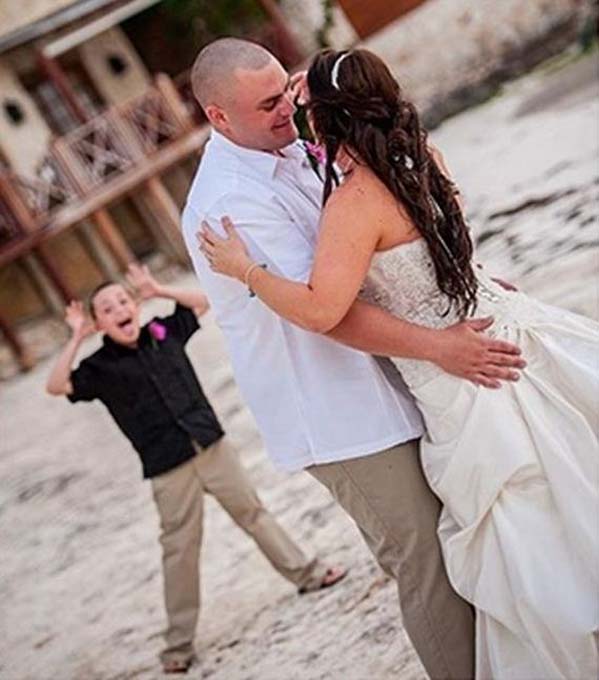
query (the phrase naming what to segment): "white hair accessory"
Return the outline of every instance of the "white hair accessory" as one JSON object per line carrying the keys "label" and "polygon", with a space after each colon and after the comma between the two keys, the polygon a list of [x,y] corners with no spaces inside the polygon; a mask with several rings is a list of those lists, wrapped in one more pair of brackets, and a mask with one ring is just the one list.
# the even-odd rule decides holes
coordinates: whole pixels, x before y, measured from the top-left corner
{"label": "white hair accessory", "polygon": [[336,90],[340,90],[339,83],[338,85],[339,69],[341,64],[345,58],[349,56],[350,52],[346,52],[339,56],[336,60],[332,68],[331,73],[331,84]]}

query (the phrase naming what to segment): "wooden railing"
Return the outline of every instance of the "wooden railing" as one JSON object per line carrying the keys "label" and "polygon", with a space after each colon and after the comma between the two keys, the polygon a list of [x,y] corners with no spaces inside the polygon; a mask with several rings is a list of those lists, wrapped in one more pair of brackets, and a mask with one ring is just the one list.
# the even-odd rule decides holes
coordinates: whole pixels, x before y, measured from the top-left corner
{"label": "wooden railing", "polygon": [[77,194],[74,187],[56,159],[51,155],[45,159],[36,176],[30,177],[23,176],[9,170],[5,171],[5,178],[22,197],[32,217],[36,222],[43,223],[57,210],[76,198]]}
{"label": "wooden railing", "polygon": [[54,142],[51,152],[70,176],[81,193],[86,194],[152,157],[155,153],[185,135],[192,128],[193,124],[169,79],[165,76],[157,76],[156,86],[149,89],[141,96],[122,105],[112,108]]}
{"label": "wooden railing", "polygon": [[23,237],[24,232],[19,221],[13,212],[9,203],[0,192],[0,248]]}
{"label": "wooden railing", "polygon": [[162,74],[156,77],[154,85],[139,97],[109,109],[67,134],[54,140],[42,165],[35,176],[24,176],[7,169],[0,170],[0,197],[5,196],[0,207],[0,264],[15,255],[15,241],[22,241],[24,236],[40,231],[45,239],[49,232],[67,227],[120,196],[201,146],[206,134],[198,129],[170,79]]}

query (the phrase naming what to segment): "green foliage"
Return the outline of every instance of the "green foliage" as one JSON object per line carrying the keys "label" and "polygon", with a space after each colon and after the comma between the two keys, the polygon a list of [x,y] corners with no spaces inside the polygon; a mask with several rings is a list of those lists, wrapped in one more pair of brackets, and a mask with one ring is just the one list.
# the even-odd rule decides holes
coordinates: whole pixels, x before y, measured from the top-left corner
{"label": "green foliage", "polygon": [[323,12],[323,22],[316,34],[316,39],[320,48],[330,47],[330,44],[328,34],[333,24],[333,10],[334,4],[333,0],[321,0]]}
{"label": "green foliage", "polygon": [[203,45],[218,37],[225,35],[246,36],[263,23],[265,16],[261,7],[256,0],[164,0],[161,4],[161,11],[167,22],[166,28],[175,34],[179,39],[190,40],[196,45]]}
{"label": "green foliage", "polygon": [[307,119],[306,113],[306,109],[302,106],[297,109],[294,119],[299,131],[300,137],[305,140],[314,141]]}
{"label": "green foliage", "polygon": [[589,16],[582,26],[578,37],[578,41],[582,52],[585,53],[590,52],[597,44],[597,16]]}

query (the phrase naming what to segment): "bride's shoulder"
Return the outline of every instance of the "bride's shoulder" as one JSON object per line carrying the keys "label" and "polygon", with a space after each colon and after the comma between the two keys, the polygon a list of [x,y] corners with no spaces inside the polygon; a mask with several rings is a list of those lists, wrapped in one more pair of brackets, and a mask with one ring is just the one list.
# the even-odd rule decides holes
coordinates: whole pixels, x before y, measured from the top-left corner
{"label": "bride's shoulder", "polygon": [[374,218],[387,216],[391,210],[395,215],[397,211],[397,201],[385,186],[371,171],[364,169],[349,177],[332,192],[324,208],[323,217],[343,219],[350,216],[355,222],[356,216]]}
{"label": "bride's shoulder", "polygon": [[346,182],[335,189],[329,197],[322,211],[321,224],[326,225],[339,224],[337,225],[349,224],[356,221],[356,214],[363,216],[370,213],[370,199],[363,187],[353,186]]}

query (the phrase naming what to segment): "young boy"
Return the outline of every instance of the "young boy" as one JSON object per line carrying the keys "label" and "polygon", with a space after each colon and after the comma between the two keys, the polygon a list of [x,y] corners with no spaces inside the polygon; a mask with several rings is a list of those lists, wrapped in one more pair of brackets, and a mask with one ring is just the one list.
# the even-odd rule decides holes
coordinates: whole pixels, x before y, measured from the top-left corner
{"label": "young boy", "polygon": [[[251,536],[274,568],[303,592],[333,585],[346,574],[341,568],[326,568],[316,559],[308,559],[262,505],[204,393],[184,350],[186,342],[199,327],[197,318],[208,310],[207,298],[200,291],[184,290],[159,285],[146,268],[131,264],[127,278],[142,299],[164,297],[176,301],[174,313],[140,327],[138,303],[120,283],[108,282],[98,287],[89,299],[93,323],[87,318],[81,302],[73,301],[67,308],[65,317],[73,335],[60,355],[47,381],[47,391],[53,395],[66,395],[71,402],[99,399],[108,409],[117,424],[141,457],[144,478],[151,479],[153,495],[160,518],[165,602],[168,620],[166,647],[160,656],[165,672],[186,672],[194,659],[193,639],[199,612],[199,552],[202,532],[203,494],[211,492],[239,526]],[[95,330],[104,332],[103,346],[72,371],[72,365],[83,339]]]}

